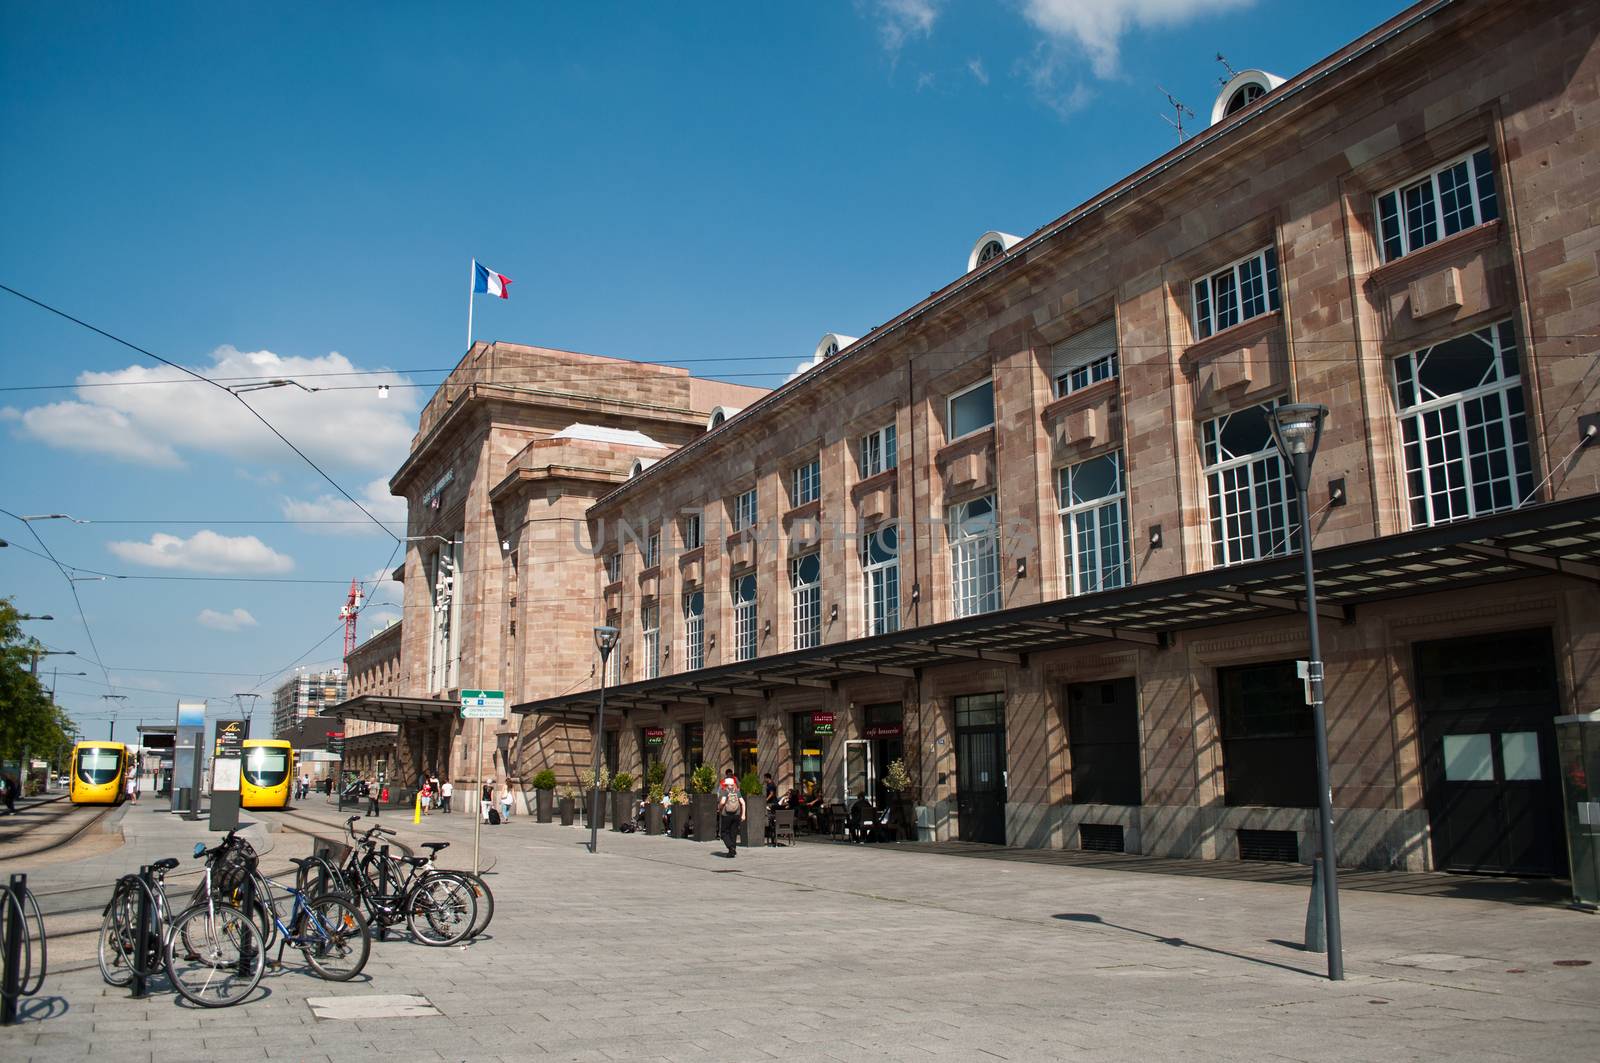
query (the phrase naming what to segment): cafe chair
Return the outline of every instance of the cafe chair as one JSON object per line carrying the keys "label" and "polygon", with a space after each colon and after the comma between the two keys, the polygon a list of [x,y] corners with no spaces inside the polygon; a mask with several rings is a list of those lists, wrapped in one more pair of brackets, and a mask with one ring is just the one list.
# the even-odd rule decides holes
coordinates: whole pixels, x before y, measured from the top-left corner
{"label": "cafe chair", "polygon": [[773,813],[771,828],[773,845],[795,845],[795,811],[791,809],[781,809]]}

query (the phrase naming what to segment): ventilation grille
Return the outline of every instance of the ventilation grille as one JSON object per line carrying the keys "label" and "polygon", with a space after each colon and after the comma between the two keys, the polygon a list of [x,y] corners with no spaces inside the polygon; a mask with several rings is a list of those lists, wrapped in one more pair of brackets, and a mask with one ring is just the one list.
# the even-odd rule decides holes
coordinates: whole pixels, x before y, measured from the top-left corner
{"label": "ventilation grille", "polygon": [[1083,851],[1120,853],[1125,852],[1124,829],[1121,825],[1113,825],[1082,823],[1080,827],[1080,844]]}
{"label": "ventilation grille", "polygon": [[1247,861],[1296,862],[1300,859],[1297,835],[1295,831],[1273,830],[1239,829],[1237,832],[1240,858]]}

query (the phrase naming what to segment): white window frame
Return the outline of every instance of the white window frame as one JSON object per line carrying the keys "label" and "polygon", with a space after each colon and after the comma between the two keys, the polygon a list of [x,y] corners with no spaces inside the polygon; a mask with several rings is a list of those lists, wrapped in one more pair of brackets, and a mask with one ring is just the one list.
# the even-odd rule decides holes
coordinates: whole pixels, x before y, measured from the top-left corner
{"label": "white window frame", "polygon": [[[864,627],[866,636],[886,634],[899,630],[900,615],[898,582],[899,574],[899,530],[897,525],[889,524],[863,534],[861,542],[861,560],[864,578]],[[881,534],[892,529],[896,538],[893,557],[876,560],[872,557],[870,546],[875,539],[882,544]]]}
{"label": "white window frame", "polygon": [[858,466],[862,480],[897,467],[897,447],[896,426],[892,422],[861,437],[859,444]]}
{"label": "white window frame", "polygon": [[[758,643],[756,626],[757,622],[757,599],[758,589],[754,572],[734,577],[732,591],[734,610],[734,660],[739,661],[753,660],[757,655]],[[749,600],[741,599],[741,591],[747,580],[751,593]]]}
{"label": "white window frame", "polygon": [[[620,641],[618,645],[613,647],[605,662],[606,682],[608,686],[620,685],[622,678],[622,656]],[[619,614],[612,613],[607,615],[607,625],[614,627],[620,627],[621,619]]]}
{"label": "white window frame", "polygon": [[641,567],[646,570],[658,567],[660,563],[661,529],[657,526],[648,532],[641,546]]}
{"label": "white window frame", "polygon": [[[819,551],[812,551],[789,559],[789,570],[792,600],[792,648],[797,650],[813,648],[821,644],[821,556]],[[810,582],[802,582],[801,565],[814,558],[817,564],[816,578]]]}
{"label": "white window frame", "polygon": [[[951,596],[953,617],[960,618],[990,612],[1001,607],[999,564],[999,526],[995,495],[991,494],[959,503],[948,508],[946,526],[951,562]],[[993,518],[986,531],[974,535],[967,524],[967,510],[977,502],[987,502]]]}
{"label": "white window frame", "polygon": [[[697,588],[686,592],[683,597],[683,603],[685,630],[685,670],[696,670],[704,667],[704,591]],[[698,599],[699,611],[694,611],[695,599]]]}
{"label": "white window frame", "polygon": [[[1297,546],[1299,521],[1297,496],[1281,453],[1268,435],[1262,448],[1254,452],[1221,458],[1221,436],[1227,419],[1252,408],[1247,407],[1210,419],[1201,426],[1201,462],[1208,461],[1210,446],[1206,434],[1215,433],[1218,461],[1202,466],[1207,493],[1208,534],[1211,540],[1213,565],[1220,567],[1292,553]],[[1229,535],[1229,526],[1241,523],[1248,516],[1251,531],[1244,535]],[[1258,491],[1275,494],[1264,509],[1255,504]],[[1279,400],[1270,400],[1253,408],[1263,408],[1268,419]],[[1271,517],[1263,531],[1261,514]]]}
{"label": "white window frame", "polygon": [[[1119,355],[1114,320],[1107,320],[1081,332],[1054,346],[1052,351],[1055,397],[1060,398],[1085,389],[1104,380],[1117,378],[1120,372]],[[1098,333],[1105,333],[1106,337],[1101,339]]]}
{"label": "white window frame", "polygon": [[[1268,244],[1219,268],[1209,270],[1191,283],[1191,302],[1196,340],[1204,339],[1217,333],[1279,310],[1281,305],[1280,296],[1281,274],[1276,245]],[[1262,287],[1262,308],[1247,315],[1243,292],[1245,280],[1244,267],[1259,262]],[[1217,295],[1217,280],[1225,276],[1231,279],[1234,304],[1235,319],[1225,324],[1220,323]]]}
{"label": "white window frame", "polygon": [[640,679],[654,679],[660,675],[660,611],[659,604],[653,601],[640,607],[641,641],[640,646],[641,660]]}
{"label": "white window frame", "polygon": [[[1057,502],[1061,526],[1065,583],[1070,594],[1081,595],[1127,586],[1131,579],[1128,543],[1128,522],[1125,466],[1121,450],[1116,450],[1057,470]],[[1079,470],[1110,458],[1115,470],[1115,486],[1111,493],[1082,501],[1072,501],[1072,483]],[[1086,555],[1090,559],[1088,564],[1081,564]]]}
{"label": "white window frame", "polygon": [[757,488],[753,487],[748,490],[735,495],[733,510],[733,529],[736,533],[756,524],[759,514]]}
{"label": "white window frame", "polygon": [[[1396,406],[1402,436],[1402,459],[1406,473],[1408,514],[1412,528],[1426,527],[1518,508],[1533,498],[1529,427],[1520,373],[1520,351],[1512,321],[1504,320],[1401,355],[1394,360]],[[1493,379],[1460,392],[1423,399],[1418,370],[1437,346],[1462,339],[1477,339],[1491,348]],[[1498,482],[1510,493],[1505,504],[1480,504],[1480,491],[1494,491]],[[1404,406],[1402,374],[1408,375],[1415,402]],[[1476,474],[1495,467],[1497,458],[1507,475],[1478,479]],[[1489,447],[1490,434],[1498,435],[1504,445]],[[1470,423],[1469,410],[1480,409],[1477,424]]]}
{"label": "white window frame", "polygon": [[[969,437],[992,428],[996,419],[994,388],[994,377],[990,375],[952,393],[947,396],[946,427],[947,441],[953,441]],[[967,395],[986,387],[991,388],[990,419],[987,423],[959,434],[955,433],[954,409],[957,401]]]}
{"label": "white window frame", "polygon": [[699,512],[683,515],[681,526],[681,535],[685,551],[701,548],[704,544],[703,523],[703,514]]}
{"label": "white window frame", "polygon": [[[1374,223],[1378,246],[1384,262],[1391,262],[1446,238],[1500,217],[1494,153],[1489,145],[1481,144],[1466,152],[1383,190],[1374,197]],[[1467,184],[1473,221],[1450,233],[1445,233],[1445,212],[1439,177],[1463,163],[1468,166]],[[1429,187],[1424,203],[1432,208],[1435,237],[1413,244],[1412,230],[1406,216],[1405,193],[1425,184]],[[1395,239],[1401,248],[1392,254],[1385,228],[1384,199],[1394,196]],[[1489,186],[1489,217],[1485,217],[1484,182]]]}
{"label": "white window frame", "polygon": [[798,507],[819,499],[821,490],[820,458],[814,458],[794,468],[791,473],[791,501],[793,507]]}
{"label": "white window frame", "polygon": [[602,556],[605,582],[609,585],[620,581],[620,552],[611,552]]}

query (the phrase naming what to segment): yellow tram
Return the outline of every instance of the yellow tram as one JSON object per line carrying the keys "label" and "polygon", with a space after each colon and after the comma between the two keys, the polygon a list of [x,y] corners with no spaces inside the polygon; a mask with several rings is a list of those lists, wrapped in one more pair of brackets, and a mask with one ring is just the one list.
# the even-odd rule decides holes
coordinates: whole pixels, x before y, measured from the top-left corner
{"label": "yellow tram", "polygon": [[242,744],[243,759],[240,788],[240,805],[246,809],[283,809],[289,804],[294,765],[294,755],[290,742],[279,739],[246,739]]}
{"label": "yellow tram", "polygon": [[119,805],[126,798],[125,781],[131,764],[127,748],[123,743],[101,741],[81,741],[74,746],[71,756],[70,801],[78,805]]}

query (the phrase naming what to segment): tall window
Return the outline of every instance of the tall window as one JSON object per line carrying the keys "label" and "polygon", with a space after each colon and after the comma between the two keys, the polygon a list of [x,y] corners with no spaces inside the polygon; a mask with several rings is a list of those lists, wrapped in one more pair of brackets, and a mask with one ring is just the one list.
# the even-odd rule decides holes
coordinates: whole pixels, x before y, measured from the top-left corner
{"label": "tall window", "polygon": [[620,580],[620,555],[616,553],[609,553],[603,556],[604,573],[607,584],[615,583]]}
{"label": "tall window", "polygon": [[1395,371],[1412,525],[1418,527],[1481,515],[1519,506],[1531,496],[1533,480],[1516,341],[1512,325],[1508,320],[1398,357]]}
{"label": "tall window", "polygon": [[681,523],[683,547],[685,551],[697,549],[703,546],[703,519],[701,513],[696,512],[684,516]]}
{"label": "tall window", "polygon": [[1056,345],[1052,350],[1057,398],[1086,388],[1100,381],[1116,377],[1119,371],[1114,320],[1107,320]]}
{"label": "tall window", "polygon": [[865,609],[865,629],[868,636],[896,632],[899,628],[898,554],[898,530],[896,525],[891,524],[862,535],[861,557],[864,573]]}
{"label": "tall window", "polygon": [[947,530],[951,550],[954,615],[959,618],[995,610],[1000,606],[998,527],[992,494],[953,506],[948,509]]}
{"label": "tall window", "polygon": [[897,467],[897,449],[895,425],[891,423],[862,437],[860,443],[859,463],[860,475],[863,479]]}
{"label": "tall window", "polygon": [[697,589],[684,594],[685,652],[685,668],[690,671],[704,667],[704,592]]}
{"label": "tall window", "polygon": [[[622,653],[620,647],[614,647],[605,663],[605,680],[608,687],[621,684],[622,670]],[[605,624],[612,627],[620,627],[621,618],[619,613],[608,613]]]}
{"label": "tall window", "polygon": [[1066,560],[1071,594],[1085,594],[1126,586],[1130,577],[1127,553],[1127,507],[1122,454],[1116,451],[1058,470],[1059,511],[1062,523],[1063,553]]}
{"label": "tall window", "polygon": [[791,495],[792,505],[797,507],[816,500],[820,497],[820,459],[813,460],[797,467],[792,471],[791,486]]}
{"label": "tall window", "polygon": [[757,492],[756,488],[751,489],[736,496],[733,514],[733,525],[736,532],[752,526],[757,522]]}
{"label": "tall window", "polygon": [[660,560],[661,532],[659,527],[650,530],[643,543],[641,553],[641,567],[647,569],[659,566]]}
{"label": "tall window", "polygon": [[947,402],[947,438],[953,440],[967,435],[992,425],[995,419],[993,379],[986,379],[950,396]]}
{"label": "tall window", "polygon": [[1247,408],[1206,422],[1203,429],[1203,459],[1208,490],[1209,519],[1214,565],[1222,566],[1290,552],[1299,519],[1297,501],[1289,486],[1279,451],[1273,441],[1268,423],[1273,402]]}
{"label": "tall window", "polygon": [[1384,192],[1377,197],[1377,209],[1384,260],[1390,261],[1465,229],[1499,217],[1491,151],[1485,147],[1453,160],[1437,170]]}
{"label": "tall window", "polygon": [[735,578],[733,586],[735,659],[741,661],[755,659],[757,649],[756,612],[756,576],[752,573]]}
{"label": "tall window", "polygon": [[820,554],[815,552],[790,559],[793,618],[793,649],[813,648],[820,643],[821,616],[820,601]]}
{"label": "tall window", "polygon": [[640,679],[653,679],[659,675],[660,651],[659,605],[653,602],[642,606],[640,612],[641,634],[641,660]]}
{"label": "tall window", "polygon": [[1278,262],[1275,248],[1269,246],[1194,282],[1193,290],[1196,337],[1202,339],[1239,323],[1279,309]]}

